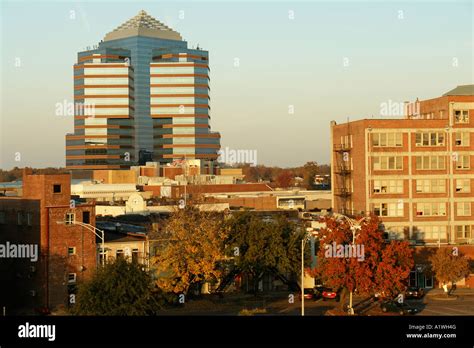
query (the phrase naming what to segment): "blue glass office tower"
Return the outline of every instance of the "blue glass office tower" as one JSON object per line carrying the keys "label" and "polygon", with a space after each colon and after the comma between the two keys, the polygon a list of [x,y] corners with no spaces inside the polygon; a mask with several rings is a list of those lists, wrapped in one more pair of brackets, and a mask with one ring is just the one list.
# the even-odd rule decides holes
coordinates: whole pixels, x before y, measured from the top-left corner
{"label": "blue glass office tower", "polygon": [[75,103],[74,134],[66,135],[66,164],[69,169],[111,169],[126,168],[137,163],[140,150],[152,153],[154,160],[164,163],[180,159],[200,159],[208,166],[214,166],[220,147],[220,133],[210,131],[209,80],[208,52],[200,49],[189,49],[179,34],[142,11],[137,15],[106,35],[95,49],[78,53],[78,61],[74,68]]}

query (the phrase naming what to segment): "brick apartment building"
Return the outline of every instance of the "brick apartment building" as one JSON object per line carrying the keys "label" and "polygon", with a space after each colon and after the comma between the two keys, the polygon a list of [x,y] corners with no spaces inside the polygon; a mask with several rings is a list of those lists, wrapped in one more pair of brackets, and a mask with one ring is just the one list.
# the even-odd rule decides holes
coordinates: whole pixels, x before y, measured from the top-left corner
{"label": "brick apartment building", "polygon": [[405,116],[401,118],[364,119],[341,124],[331,123],[332,150],[331,161],[333,184],[333,208],[336,212],[352,215],[371,213],[380,216],[390,239],[408,239],[414,245],[429,245],[438,246],[452,244],[474,245],[474,89],[474,85],[464,85],[456,88],[437,98],[404,104]]}
{"label": "brick apartment building", "polygon": [[74,293],[76,284],[90,275],[97,265],[96,237],[92,232],[81,226],[69,222],[76,221],[95,225],[95,214],[94,205],[76,205],[71,202],[69,174],[49,175],[34,175],[25,170],[23,176],[23,195],[19,197],[0,197],[0,245],[6,246],[17,245],[37,245],[38,257],[36,263],[29,258],[1,257],[0,262],[0,310],[5,307],[7,315],[18,314],[30,314],[35,311],[54,308],[68,303],[68,293]]}

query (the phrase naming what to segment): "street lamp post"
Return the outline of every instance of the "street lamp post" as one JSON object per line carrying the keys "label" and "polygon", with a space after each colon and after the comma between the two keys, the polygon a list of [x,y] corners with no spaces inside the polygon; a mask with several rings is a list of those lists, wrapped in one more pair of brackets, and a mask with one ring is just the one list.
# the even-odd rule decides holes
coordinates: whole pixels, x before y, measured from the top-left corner
{"label": "street lamp post", "polygon": [[306,239],[306,235],[301,241],[301,315],[303,316],[305,315],[304,306],[304,247]]}
{"label": "street lamp post", "polygon": [[301,287],[300,285],[301,291],[301,316],[305,316],[304,296],[304,274],[305,276],[304,267],[304,250],[306,242],[312,234],[305,234],[304,238],[302,238],[301,243]]}
{"label": "street lamp post", "polygon": [[[348,222],[351,229],[353,238],[352,239],[352,245],[355,245],[356,233],[357,230],[361,230],[361,224],[364,220],[368,220],[371,218],[369,217],[364,217],[358,220],[353,219],[341,214],[335,214],[337,218],[342,218]],[[353,302],[353,290],[350,291],[349,300],[349,307],[348,312],[352,315],[354,315]]]}
{"label": "street lamp post", "polygon": [[[103,257],[102,258],[102,266],[105,266],[105,235],[104,231],[99,229],[92,225],[74,220],[75,221],[68,221],[67,224],[71,224],[78,225],[84,227],[95,234],[97,237],[101,239],[101,252]],[[66,222],[64,221],[57,221],[57,224],[66,224]],[[98,230],[100,233],[99,235],[97,232]]]}

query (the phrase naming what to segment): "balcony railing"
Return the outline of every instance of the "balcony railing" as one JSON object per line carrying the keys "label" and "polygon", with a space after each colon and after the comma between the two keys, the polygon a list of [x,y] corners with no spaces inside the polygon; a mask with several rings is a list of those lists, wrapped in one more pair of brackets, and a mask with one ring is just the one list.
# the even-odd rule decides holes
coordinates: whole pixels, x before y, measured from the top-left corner
{"label": "balcony railing", "polygon": [[343,151],[349,151],[351,150],[351,146],[350,148],[349,144],[334,144],[333,147],[334,151],[340,152]]}
{"label": "balcony railing", "polygon": [[335,172],[336,174],[341,175],[350,175],[351,171],[350,167],[346,166],[337,166]]}
{"label": "balcony railing", "polygon": [[334,194],[337,196],[346,197],[351,196],[352,192],[349,189],[345,188],[339,188],[341,189],[336,189],[334,190]]}

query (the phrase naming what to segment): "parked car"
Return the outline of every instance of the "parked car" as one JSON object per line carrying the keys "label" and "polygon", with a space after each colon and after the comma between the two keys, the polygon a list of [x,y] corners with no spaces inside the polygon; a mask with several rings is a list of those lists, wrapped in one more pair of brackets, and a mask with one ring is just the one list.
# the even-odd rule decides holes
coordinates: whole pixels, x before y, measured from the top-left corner
{"label": "parked car", "polygon": [[339,292],[327,287],[319,286],[315,288],[318,295],[319,293],[321,298],[322,296],[323,301],[327,300],[328,299],[334,299],[339,302],[340,296]]}
{"label": "parked car", "polygon": [[413,298],[418,299],[423,297],[424,295],[424,288],[410,287],[406,290],[405,294],[405,298],[410,299],[408,298]]}
{"label": "parked car", "polygon": [[380,306],[381,306],[381,310],[384,312],[397,312],[401,315],[412,314],[414,314],[418,312],[417,308],[411,306],[404,302],[401,303],[395,300],[390,300],[386,301],[383,301]]}
{"label": "parked car", "polygon": [[[305,288],[304,291],[304,298],[307,300],[315,299],[315,292],[313,288]],[[301,294],[300,292],[299,297],[301,300]]]}

